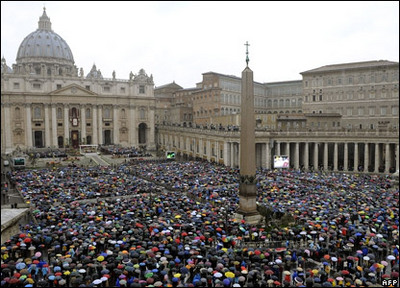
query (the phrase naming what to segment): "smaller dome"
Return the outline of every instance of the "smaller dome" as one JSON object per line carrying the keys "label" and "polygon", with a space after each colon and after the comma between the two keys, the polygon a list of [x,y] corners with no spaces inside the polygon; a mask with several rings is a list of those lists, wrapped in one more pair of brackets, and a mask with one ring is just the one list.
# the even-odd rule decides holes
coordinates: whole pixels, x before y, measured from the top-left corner
{"label": "smaller dome", "polygon": [[2,74],[6,73],[9,74],[13,72],[12,68],[7,65],[6,62],[5,58],[3,57],[2,56],[1,63],[1,74]]}
{"label": "smaller dome", "polygon": [[103,77],[99,68],[98,71],[95,64],[93,64],[91,71],[87,74],[86,78],[103,79]]}

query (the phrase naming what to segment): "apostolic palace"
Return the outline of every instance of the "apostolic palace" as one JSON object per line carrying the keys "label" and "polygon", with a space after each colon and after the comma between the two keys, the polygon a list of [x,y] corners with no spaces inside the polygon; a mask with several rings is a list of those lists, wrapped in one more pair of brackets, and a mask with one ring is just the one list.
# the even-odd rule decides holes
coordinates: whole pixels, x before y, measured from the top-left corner
{"label": "apostolic palace", "polygon": [[[1,63],[1,154],[12,153],[17,147],[28,152],[32,148],[53,148],[78,147],[82,144],[103,145],[120,145],[126,147],[142,147],[149,151],[172,151],[186,159],[200,158],[234,167],[239,167],[241,83],[240,77],[212,72],[202,73],[202,81],[189,88],[184,88],[175,83],[155,86],[156,75],[148,75],[144,69],[132,72],[124,79],[117,79],[115,70],[109,78],[105,77],[95,65],[86,73],[75,65],[73,54],[65,40],[52,29],[52,24],[45,10],[39,20],[37,29],[23,39],[16,54],[15,64],[9,66],[3,56]],[[254,82],[254,99],[256,131],[256,167],[273,168],[273,155],[288,155],[292,169],[376,172],[392,173],[399,170],[399,63],[386,60],[372,60],[364,62],[332,64],[306,71],[299,71],[301,80],[264,83]],[[242,71],[231,71],[238,74]]]}

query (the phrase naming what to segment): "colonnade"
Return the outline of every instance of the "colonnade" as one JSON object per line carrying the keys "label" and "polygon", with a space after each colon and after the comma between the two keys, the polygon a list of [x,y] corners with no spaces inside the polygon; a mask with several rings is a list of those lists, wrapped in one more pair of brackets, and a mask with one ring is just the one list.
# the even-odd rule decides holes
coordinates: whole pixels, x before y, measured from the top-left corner
{"label": "colonnade", "polygon": [[[274,155],[285,155],[289,157],[289,168],[300,169],[307,171],[330,171],[382,173],[390,174],[399,170],[399,144],[397,135],[386,133],[371,133],[362,136],[344,133],[329,134],[325,132],[317,133],[296,133],[284,135],[274,132],[265,132],[256,134],[255,148],[256,168],[274,169]],[[176,127],[158,128],[158,148],[175,151],[179,155],[190,158],[199,158],[223,164],[229,167],[240,168],[240,140],[239,133],[231,132],[206,131],[202,129]],[[217,153],[211,151],[210,147],[219,147]]]}
{"label": "colonnade", "polygon": [[[305,142],[283,141],[272,141],[262,143],[256,143],[256,163],[257,167],[274,169],[273,155],[285,155],[289,156],[290,162],[290,167],[296,169],[334,171],[342,171],[347,172],[352,171],[357,172],[392,173],[399,170],[399,144],[388,142],[375,142],[371,143],[357,142]],[[226,150],[225,157],[225,165],[232,167],[239,167],[240,151],[238,142],[226,142],[224,146]]]}

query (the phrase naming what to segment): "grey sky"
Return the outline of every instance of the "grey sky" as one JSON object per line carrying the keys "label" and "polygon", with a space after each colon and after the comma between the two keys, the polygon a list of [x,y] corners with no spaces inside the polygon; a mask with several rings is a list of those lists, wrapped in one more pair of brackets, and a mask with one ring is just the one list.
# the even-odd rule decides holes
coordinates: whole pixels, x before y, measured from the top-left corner
{"label": "grey sky", "polygon": [[239,76],[246,65],[246,41],[250,42],[249,53],[249,66],[254,72],[254,80],[258,82],[301,80],[300,72],[331,64],[376,60],[399,61],[399,1],[287,2],[243,2],[192,2],[88,1],[1,1],[1,52],[10,67],[14,63],[19,46],[24,38],[36,29],[44,6],[52,24],[52,29],[70,45],[77,68],[83,67],[86,75],[94,63],[104,76],[112,78],[112,70],[116,71],[117,78],[128,79],[130,71],[137,73],[142,67],[149,75],[153,74],[155,85],[160,86],[174,81],[185,88],[193,87],[202,80],[202,73],[211,71],[231,75]]}

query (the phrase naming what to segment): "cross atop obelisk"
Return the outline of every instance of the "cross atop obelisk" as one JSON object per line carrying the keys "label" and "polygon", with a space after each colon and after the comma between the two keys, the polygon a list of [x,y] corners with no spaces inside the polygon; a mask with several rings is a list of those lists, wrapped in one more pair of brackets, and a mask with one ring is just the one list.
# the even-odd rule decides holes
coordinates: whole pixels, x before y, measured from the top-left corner
{"label": "cross atop obelisk", "polygon": [[245,44],[244,44],[246,47],[246,65],[248,66],[249,59],[248,54],[249,54],[248,50],[248,46],[250,46],[250,43],[249,45],[247,40]]}

